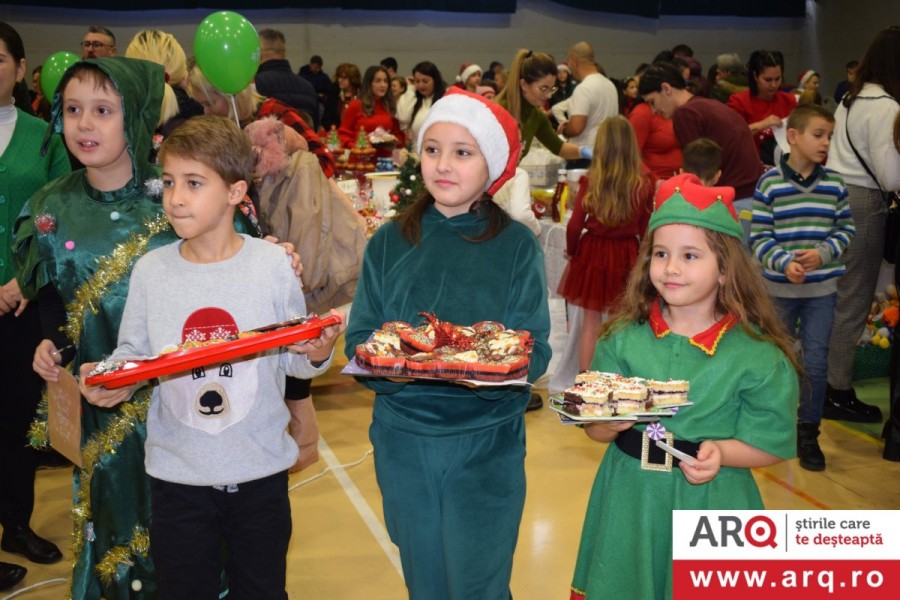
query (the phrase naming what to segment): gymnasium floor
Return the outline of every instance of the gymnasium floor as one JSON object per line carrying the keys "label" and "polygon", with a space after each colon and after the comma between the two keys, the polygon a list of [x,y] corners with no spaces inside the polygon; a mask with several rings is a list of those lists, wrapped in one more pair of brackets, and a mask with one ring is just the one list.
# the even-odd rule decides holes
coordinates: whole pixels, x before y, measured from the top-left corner
{"label": "gymnasium floor", "polygon": [[[406,595],[399,569],[399,556],[385,534],[367,431],[371,416],[372,394],[339,372],[343,356],[328,374],[315,380],[313,392],[321,430],[320,461],[303,472],[291,476],[294,529],[289,556],[288,591],[291,598],[307,600],[402,600]],[[512,581],[513,596],[518,600],[566,600],[589,489],[606,446],[590,441],[579,429],[561,426],[554,412],[546,409],[526,414],[528,442],[527,473],[529,486]],[[820,440],[829,464],[822,474],[801,470],[795,460],[754,471],[768,508],[776,509],[900,509],[900,464],[881,459],[882,442],[860,428],[826,420]],[[71,552],[68,548],[71,469],[39,470],[37,488],[38,504],[31,526],[58,544],[67,556],[62,563],[46,566],[19,561],[20,557],[0,551],[0,561],[25,563],[29,570],[26,580],[11,592],[0,594],[0,600],[27,586],[68,575]],[[58,600],[65,597],[64,583],[46,585],[15,597],[29,600]],[[883,395],[884,379],[862,382],[867,395]],[[327,466],[332,470],[316,478]]]}

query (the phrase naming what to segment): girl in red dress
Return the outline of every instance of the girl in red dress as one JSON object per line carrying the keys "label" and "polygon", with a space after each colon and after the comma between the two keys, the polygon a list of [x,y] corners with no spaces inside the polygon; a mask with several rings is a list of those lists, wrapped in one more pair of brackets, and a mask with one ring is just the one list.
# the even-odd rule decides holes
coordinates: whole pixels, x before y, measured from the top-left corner
{"label": "girl in red dress", "polygon": [[642,164],[633,128],[624,117],[614,116],[600,123],[595,141],[593,160],[586,177],[582,177],[572,216],[567,227],[567,256],[570,261],[560,281],[558,293],[572,304],[582,307],[584,315],[579,347],[579,371],[589,369],[603,317],[621,292],[636,258],[640,242],[649,221],[655,186],[654,178]]}

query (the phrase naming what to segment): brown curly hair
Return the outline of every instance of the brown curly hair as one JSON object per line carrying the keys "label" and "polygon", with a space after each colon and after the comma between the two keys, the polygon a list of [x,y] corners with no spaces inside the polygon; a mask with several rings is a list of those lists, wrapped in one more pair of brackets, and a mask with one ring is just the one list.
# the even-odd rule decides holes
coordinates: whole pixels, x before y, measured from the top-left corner
{"label": "brown curly hair", "polygon": [[[754,264],[737,237],[703,228],[710,248],[717,258],[720,271],[724,276],[724,282],[719,287],[714,311],[719,315],[734,314],[742,329],[752,338],[771,342],[785,354],[797,372],[802,374],[802,367],[794,351],[793,340],[786,330],[774,307],[758,268]],[[650,278],[650,265],[653,252],[653,235],[651,231],[642,241],[635,264],[629,276],[625,289],[618,299],[611,317],[602,327],[599,337],[603,339],[633,323],[645,323],[648,319],[652,304],[660,297]]]}

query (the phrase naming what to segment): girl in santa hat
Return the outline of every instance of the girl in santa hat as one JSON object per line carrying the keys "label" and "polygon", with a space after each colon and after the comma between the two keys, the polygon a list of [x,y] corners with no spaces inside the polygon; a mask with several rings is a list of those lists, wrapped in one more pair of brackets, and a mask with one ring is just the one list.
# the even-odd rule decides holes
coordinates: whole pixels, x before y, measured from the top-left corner
{"label": "girl in santa hat", "polygon": [[[478,96],[452,87],[430,110],[417,138],[426,192],[397,219],[382,226],[368,243],[346,336],[347,358],[355,357],[355,348],[388,321],[420,322],[420,311],[432,312],[445,321],[466,325],[487,320],[500,322],[508,328],[529,331],[534,342],[527,379],[533,383],[545,370],[549,361],[549,313],[542,251],[534,235],[522,224],[511,220],[490,198],[514,173],[519,154],[519,126],[506,110]],[[525,444],[524,413],[529,400],[529,387],[516,385],[472,387],[448,381],[394,381],[387,378],[364,378],[361,382],[376,392],[370,437],[375,450],[376,475],[382,493],[385,521],[391,538],[399,547],[405,580],[411,600],[445,600],[451,598],[508,599],[512,562],[525,496]]]}

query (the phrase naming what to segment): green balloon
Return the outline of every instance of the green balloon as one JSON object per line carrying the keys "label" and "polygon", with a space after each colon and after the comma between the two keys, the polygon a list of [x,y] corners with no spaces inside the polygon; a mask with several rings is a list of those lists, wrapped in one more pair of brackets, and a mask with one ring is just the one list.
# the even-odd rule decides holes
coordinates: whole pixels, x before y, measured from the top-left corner
{"label": "green balloon", "polygon": [[194,52],[197,64],[209,82],[225,94],[235,94],[246,88],[255,76],[260,61],[260,48],[258,35],[252,24],[241,15],[230,11],[220,11],[210,15],[203,20],[196,31],[194,41]]}
{"label": "green balloon", "polygon": [[52,101],[57,88],[66,70],[81,59],[73,53],[65,51],[61,51],[53,54],[44,62],[41,68],[40,82],[42,91],[48,101]]}

